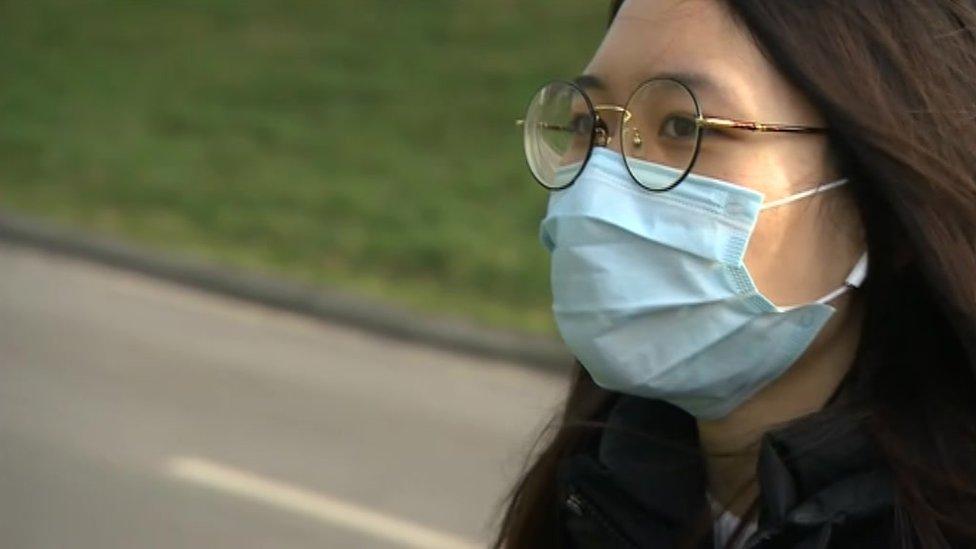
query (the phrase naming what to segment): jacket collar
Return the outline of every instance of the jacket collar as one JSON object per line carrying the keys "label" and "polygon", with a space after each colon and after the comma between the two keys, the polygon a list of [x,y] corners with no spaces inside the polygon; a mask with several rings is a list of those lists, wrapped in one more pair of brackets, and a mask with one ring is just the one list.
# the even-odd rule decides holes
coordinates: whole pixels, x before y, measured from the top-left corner
{"label": "jacket collar", "polygon": [[[868,516],[891,505],[891,481],[881,458],[860,423],[855,421],[844,422],[841,430],[808,420],[766,433],[761,441],[758,475],[761,496],[760,529],[779,530],[792,526],[812,526],[846,517]],[[693,416],[664,401],[621,395],[611,411],[597,450],[597,458],[646,509],[676,524],[692,524],[705,504],[704,496],[706,482],[704,463],[699,453],[697,426]]]}
{"label": "jacket collar", "polygon": [[882,456],[872,441],[863,423],[852,418],[843,422],[839,416],[828,422],[811,416],[808,421],[796,422],[789,426],[769,432],[763,437],[759,454],[758,473],[762,498],[760,523],[771,529],[782,529],[792,525],[805,527],[845,520],[865,518],[890,508],[894,499],[892,479]]}
{"label": "jacket collar", "polygon": [[706,485],[704,463],[698,451],[698,434],[694,418],[679,408],[659,400],[650,400],[634,396],[621,395],[609,414],[597,451],[597,458],[622,485],[627,487],[646,509],[675,525],[689,525],[705,507],[704,493]]}

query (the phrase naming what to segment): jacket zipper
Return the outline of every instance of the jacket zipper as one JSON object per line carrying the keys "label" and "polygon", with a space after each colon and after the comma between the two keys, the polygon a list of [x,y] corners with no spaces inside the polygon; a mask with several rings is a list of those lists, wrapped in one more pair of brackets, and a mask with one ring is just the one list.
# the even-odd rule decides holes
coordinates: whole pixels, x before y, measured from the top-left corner
{"label": "jacket zipper", "polygon": [[590,517],[600,524],[603,528],[630,547],[636,548],[640,547],[612,523],[597,505],[583,495],[581,491],[574,486],[570,486],[570,491],[565,501],[565,505],[569,511],[578,516],[583,517]]}

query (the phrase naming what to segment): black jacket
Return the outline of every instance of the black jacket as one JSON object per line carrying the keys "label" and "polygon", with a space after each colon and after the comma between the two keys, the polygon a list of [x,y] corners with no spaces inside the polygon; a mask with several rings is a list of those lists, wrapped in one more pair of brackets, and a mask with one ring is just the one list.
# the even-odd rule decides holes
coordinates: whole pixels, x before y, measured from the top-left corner
{"label": "black jacket", "polygon": [[[560,463],[558,477],[560,521],[567,544],[578,549],[602,548],[674,548],[677,538],[707,513],[703,461],[687,448],[697,448],[697,430],[693,417],[665,402],[622,395],[608,415],[608,425],[595,448],[566,457]],[[840,433],[828,434],[793,428],[767,433],[761,441],[758,475],[761,498],[758,531],[748,539],[746,547],[757,549],[780,548],[863,548],[890,547],[894,525],[892,505],[893,490],[890,475],[867,436],[854,424]],[[710,532],[700,547],[710,549],[714,546]]]}

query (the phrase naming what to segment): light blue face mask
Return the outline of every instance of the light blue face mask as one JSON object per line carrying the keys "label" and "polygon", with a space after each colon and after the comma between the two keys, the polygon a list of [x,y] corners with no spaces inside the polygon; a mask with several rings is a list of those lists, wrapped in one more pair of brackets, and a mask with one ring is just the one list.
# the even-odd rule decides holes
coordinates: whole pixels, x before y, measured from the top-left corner
{"label": "light blue face mask", "polygon": [[[627,172],[621,154],[596,146],[583,172],[569,188],[551,192],[547,214],[541,225],[541,241],[551,253],[551,279],[554,315],[562,338],[599,386],[615,391],[669,401],[701,419],[720,419],[788,369],[802,354],[836,309],[825,303],[863,282],[867,268],[867,254],[861,256],[844,285],[813,303],[778,308],[757,289],[742,259],[761,210],[783,205],[845,184],[845,178],[765,205],[761,193],[717,179],[691,174],[672,190],[656,193],[639,188]],[[668,182],[677,176],[676,170],[646,161],[635,168]]]}

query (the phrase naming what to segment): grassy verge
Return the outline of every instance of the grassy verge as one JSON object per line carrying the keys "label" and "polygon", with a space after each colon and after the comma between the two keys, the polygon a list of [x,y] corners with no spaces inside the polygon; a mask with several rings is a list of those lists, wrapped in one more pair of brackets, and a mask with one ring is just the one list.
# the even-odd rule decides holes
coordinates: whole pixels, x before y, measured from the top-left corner
{"label": "grassy verge", "polygon": [[170,1],[166,2],[9,0],[0,4],[0,139],[0,205],[165,250],[200,255],[232,265],[383,298],[423,311],[466,316],[486,324],[550,333],[547,259],[535,236],[546,198],[526,173],[514,120],[543,79],[575,75],[599,40],[606,10],[602,0],[466,0],[311,2]]}

